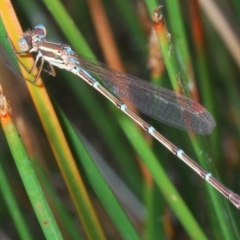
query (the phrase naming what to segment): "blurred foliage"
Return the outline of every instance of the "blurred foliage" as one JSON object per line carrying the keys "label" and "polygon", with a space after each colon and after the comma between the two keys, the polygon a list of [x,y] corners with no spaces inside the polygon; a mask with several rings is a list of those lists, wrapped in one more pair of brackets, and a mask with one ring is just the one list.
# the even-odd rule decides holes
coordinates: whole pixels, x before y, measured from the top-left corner
{"label": "blurred foliage", "polygon": [[[62,6],[69,15],[68,19],[57,7],[57,1],[14,0],[12,3],[24,31],[42,23],[47,28],[47,40],[68,44],[78,53],[88,57],[95,58],[114,67],[116,62],[116,56],[108,60],[93,18],[94,13],[101,22],[102,13],[107,18],[117,51],[117,56],[123,67],[124,71],[147,80],[152,80],[163,87],[171,88],[168,75],[164,69],[160,53],[155,56],[148,53],[159,51],[149,39],[152,31],[151,15],[155,7],[162,5],[165,22],[172,36],[173,45],[177,55],[183,79],[195,77],[196,89],[191,97],[199,96],[199,100],[214,116],[217,126],[212,135],[199,138],[202,147],[196,151],[187,133],[162,124],[144,116],[143,117],[165,136],[198,162],[200,153],[205,160],[205,169],[215,169],[214,175],[235,192],[240,192],[239,170],[240,166],[239,146],[240,134],[239,67],[229,51],[229,47],[196,1],[180,0],[180,16],[184,29],[185,36],[184,43],[188,47],[191,61],[188,66],[183,65],[184,58],[181,52],[176,29],[178,22],[169,9],[174,7],[174,1],[119,1],[102,1],[104,13],[99,10],[95,1],[61,1]],[[125,121],[123,114],[112,108],[107,100],[70,73],[60,69],[56,69],[57,74],[55,78],[45,73],[42,74],[46,88],[57,110],[61,108],[79,136],[98,167],[102,172],[129,217],[135,229],[143,239],[190,239],[188,231],[178,219],[170,207],[133,147],[129,138],[138,141],[130,131],[126,135],[118,121]],[[34,166],[65,240],[80,237],[85,238],[84,230],[55,159],[54,155],[24,81],[17,73],[16,67],[2,45],[0,67],[1,78],[0,82],[3,87],[5,95],[11,103],[13,119],[30,155],[35,161]],[[210,239],[239,239],[238,220],[240,212],[216,193],[224,207],[213,211],[212,199],[206,189],[206,183],[180,161],[157,142],[145,136],[153,151],[176,187],[203,233]],[[24,215],[26,223],[35,239],[43,239],[44,237],[25,191],[2,130],[0,128],[0,155],[1,165],[11,186],[15,197]],[[99,196],[89,181],[86,167],[75,161],[107,239],[125,239],[109,217],[106,208],[99,200]],[[220,10],[239,40],[239,27],[240,5],[236,0],[231,1],[221,0],[216,3]],[[2,204],[0,216],[2,234],[14,239],[20,239],[1,192],[0,196]],[[67,212],[70,223],[67,227],[54,206],[59,201],[61,208]],[[158,73],[148,66],[157,61],[157,68],[162,69]],[[70,146],[69,133],[61,122]],[[75,25],[82,35],[73,35]],[[108,32],[100,31],[100,35],[107,38]],[[185,82],[185,87],[191,87],[193,83]],[[69,26],[69,21],[74,21],[71,28],[64,26]],[[72,150],[73,154],[77,160],[77,153]],[[50,196],[49,191],[55,192]]]}

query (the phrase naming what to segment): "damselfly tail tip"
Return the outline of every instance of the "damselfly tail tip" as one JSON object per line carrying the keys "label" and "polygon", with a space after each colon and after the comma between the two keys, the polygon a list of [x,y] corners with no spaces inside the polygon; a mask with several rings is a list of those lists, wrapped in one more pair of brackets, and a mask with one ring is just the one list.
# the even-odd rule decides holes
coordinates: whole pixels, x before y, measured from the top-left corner
{"label": "damselfly tail tip", "polygon": [[236,208],[240,209],[240,196],[239,195],[232,192],[229,196],[229,199]]}

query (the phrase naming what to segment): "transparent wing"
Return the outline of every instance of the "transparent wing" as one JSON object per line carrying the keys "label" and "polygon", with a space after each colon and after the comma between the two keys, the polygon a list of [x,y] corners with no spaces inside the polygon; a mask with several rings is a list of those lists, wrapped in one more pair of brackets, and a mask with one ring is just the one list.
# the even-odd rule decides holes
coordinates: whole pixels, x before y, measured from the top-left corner
{"label": "transparent wing", "polygon": [[123,101],[126,101],[136,107],[140,111],[166,124],[182,129],[205,135],[210,134],[212,130],[216,125],[214,120],[210,113],[203,107],[201,105],[186,97],[164,88],[158,86],[131,75],[118,72],[104,64],[91,59],[76,55],[73,56],[79,63],[79,67],[83,68],[86,71],[96,76],[104,83],[108,90]]}

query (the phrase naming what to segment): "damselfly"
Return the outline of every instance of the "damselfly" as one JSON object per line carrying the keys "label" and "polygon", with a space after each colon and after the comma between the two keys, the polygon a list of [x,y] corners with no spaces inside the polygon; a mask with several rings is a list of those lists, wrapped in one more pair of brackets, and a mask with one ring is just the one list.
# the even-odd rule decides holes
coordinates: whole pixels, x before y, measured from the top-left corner
{"label": "damselfly", "polygon": [[[98,91],[151,135],[165,147],[191,168],[199,175],[209,183],[238,208],[240,208],[240,196],[234,193],[226,187],[200,166],[192,159],[180,149],[173,144],[137,115],[128,107],[123,102],[127,102],[133,105],[140,111],[160,121],[178,128],[190,131],[199,134],[205,135],[210,134],[215,126],[215,122],[212,116],[204,107],[190,99],[164,88],[156,86],[151,83],[130,75],[118,72],[109,67],[104,64],[78,55],[67,45],[50,42],[45,39],[46,35],[46,30],[44,26],[38,25],[32,30],[25,32],[23,36],[19,41],[19,46],[21,51],[16,54],[24,54],[33,52],[37,53],[36,59],[29,73],[32,73],[40,60],[39,72],[35,79],[36,82],[46,61],[50,67],[50,74],[55,75],[55,71],[53,66],[67,70],[78,76]],[[101,85],[94,77],[95,74],[106,86],[106,88]]]}

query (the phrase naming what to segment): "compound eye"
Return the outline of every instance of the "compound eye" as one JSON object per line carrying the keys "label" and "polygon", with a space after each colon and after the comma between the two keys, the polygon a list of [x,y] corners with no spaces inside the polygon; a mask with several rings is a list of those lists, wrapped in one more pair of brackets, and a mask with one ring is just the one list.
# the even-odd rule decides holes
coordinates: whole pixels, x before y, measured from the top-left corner
{"label": "compound eye", "polygon": [[46,28],[42,25],[36,25],[38,26],[34,26],[36,27],[34,28],[36,32],[37,30],[38,37],[42,39],[43,38],[45,38],[47,33]]}
{"label": "compound eye", "polygon": [[21,38],[20,40],[19,38],[18,44],[21,51],[28,51],[30,47],[29,46],[25,38]]}

